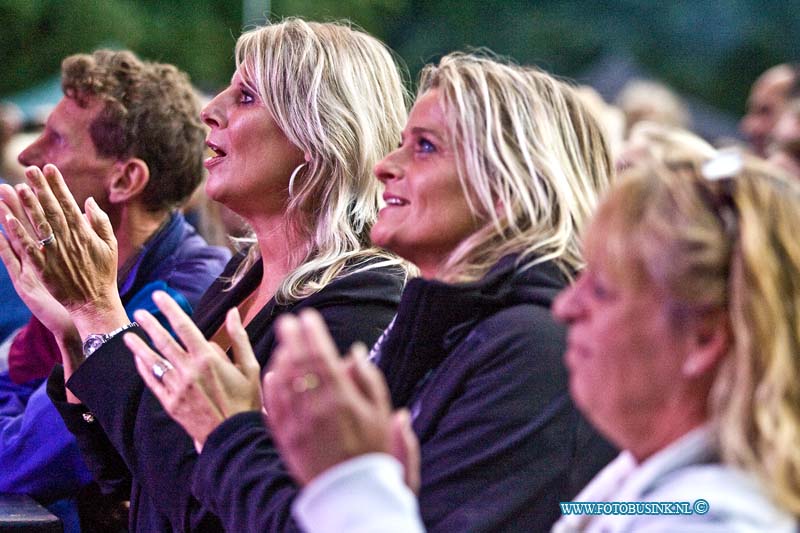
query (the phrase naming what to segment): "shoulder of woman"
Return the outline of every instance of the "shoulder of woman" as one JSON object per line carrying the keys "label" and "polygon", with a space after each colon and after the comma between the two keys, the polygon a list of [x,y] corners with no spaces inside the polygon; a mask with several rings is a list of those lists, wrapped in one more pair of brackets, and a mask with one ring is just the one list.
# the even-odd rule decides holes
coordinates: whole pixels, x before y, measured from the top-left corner
{"label": "shoulder of woman", "polygon": [[553,343],[563,350],[565,339],[565,326],[554,319],[548,307],[532,303],[518,303],[501,309],[487,316],[476,323],[472,329],[472,334],[479,338],[499,340],[514,343],[529,343],[536,345]]}
{"label": "shoulder of woman", "polygon": [[656,482],[651,491],[644,495],[645,500],[662,502],[671,501],[688,502],[695,520],[728,524],[733,531],[744,523],[759,530],[770,531],[795,531],[797,524],[793,517],[774,503],[766,489],[757,478],[737,468],[717,463],[688,466],[672,472]]}
{"label": "shoulder of woman", "polygon": [[348,267],[347,271],[337,277],[322,289],[309,298],[317,297],[324,299],[342,297],[352,297],[360,299],[377,299],[381,300],[388,298],[397,304],[406,280],[406,271],[396,264],[383,264],[373,261],[352,267]]}

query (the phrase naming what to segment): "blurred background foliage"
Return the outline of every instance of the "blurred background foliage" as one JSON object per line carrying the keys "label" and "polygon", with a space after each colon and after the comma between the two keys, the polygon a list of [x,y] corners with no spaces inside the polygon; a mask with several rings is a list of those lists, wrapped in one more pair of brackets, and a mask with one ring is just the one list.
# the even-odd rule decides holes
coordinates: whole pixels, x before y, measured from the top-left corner
{"label": "blurred background foliage", "polygon": [[[449,51],[469,47],[486,47],[524,63],[533,63],[562,76],[577,77],[602,57],[621,55],[632,59],[653,77],[724,110],[741,115],[750,84],[761,71],[777,63],[797,59],[800,40],[800,3],[774,0],[594,0],[484,0],[273,0],[268,7],[273,18],[296,15],[318,20],[347,18],[388,43],[407,62],[413,77],[422,65]],[[233,71],[233,45],[243,26],[243,4],[235,0],[0,0],[0,47],[4,61],[0,85],[0,99],[57,75],[62,57],[104,46],[131,48],[144,58],[174,63],[190,73],[195,84],[210,92],[226,84]],[[258,12],[266,12],[266,2]]]}

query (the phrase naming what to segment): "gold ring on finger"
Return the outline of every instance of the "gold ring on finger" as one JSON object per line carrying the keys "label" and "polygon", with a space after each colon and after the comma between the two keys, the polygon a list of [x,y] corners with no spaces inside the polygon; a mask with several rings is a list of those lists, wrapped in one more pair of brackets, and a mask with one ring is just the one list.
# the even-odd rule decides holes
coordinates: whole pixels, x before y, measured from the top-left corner
{"label": "gold ring on finger", "polygon": [[295,377],[292,381],[292,388],[296,393],[301,393],[315,389],[320,385],[320,379],[318,375],[312,372],[307,372],[301,376]]}

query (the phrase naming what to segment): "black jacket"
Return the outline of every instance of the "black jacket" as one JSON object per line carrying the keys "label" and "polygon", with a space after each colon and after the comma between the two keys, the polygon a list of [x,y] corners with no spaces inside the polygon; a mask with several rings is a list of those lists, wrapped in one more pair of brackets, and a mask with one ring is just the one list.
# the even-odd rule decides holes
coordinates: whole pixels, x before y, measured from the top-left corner
{"label": "black jacket", "polygon": [[[616,454],[578,415],[567,393],[567,376],[562,361],[565,344],[564,327],[552,319],[549,309],[553,299],[567,281],[549,262],[520,272],[515,268],[513,256],[503,259],[481,282],[453,285],[419,279],[412,280],[405,288],[397,317],[375,350],[380,368],[385,372],[396,406],[411,406],[415,429],[422,445],[422,486],[419,504],[427,528],[432,531],[546,531],[560,515],[559,502],[569,500]],[[298,490],[286,473],[257,414],[243,413],[224,422],[208,439],[194,470],[193,490],[197,497],[220,515],[229,531],[281,531],[297,529],[290,516],[291,503]]]}
{"label": "black jacket", "polygon": [[616,452],[590,428],[574,408],[568,393],[568,378],[563,362],[566,329],[553,318],[549,309],[556,294],[565,287],[566,279],[551,262],[520,270],[515,264],[515,256],[504,257],[480,282],[456,285],[418,279],[407,284],[394,324],[375,352],[380,367],[384,370],[395,405],[410,407],[415,431],[420,439],[422,458],[422,482],[418,503],[428,531],[547,531],[560,516],[559,502],[570,500]]}
{"label": "black jacket", "polygon": [[[222,529],[218,517],[190,494],[191,479],[198,459],[191,440],[181,427],[168,416],[140,379],[131,355],[119,335],[113,338],[89,358],[73,375],[67,385],[84,403],[80,406],[66,404],[62,370],[59,366],[50,377],[48,391],[70,430],[75,433],[87,462],[106,490],[123,491],[130,487],[131,508],[130,531],[214,531]],[[283,312],[298,312],[304,308],[315,308],[322,314],[339,349],[343,352],[355,341],[373,343],[394,315],[404,280],[403,273],[397,268],[382,267],[340,277],[319,292],[291,305],[279,305],[272,299],[246,327],[257,359],[264,368],[275,344],[273,325],[276,317]],[[240,255],[230,263],[221,277],[211,286],[198,305],[193,319],[208,339],[222,325],[227,310],[240,302],[256,288],[261,279],[262,265],[260,260],[231,291],[223,291],[227,279],[241,259]],[[249,467],[243,464],[244,471],[228,471],[229,475],[242,482],[247,478]],[[86,423],[83,414],[90,410],[98,423]],[[134,328],[129,331],[145,336],[142,330]]]}

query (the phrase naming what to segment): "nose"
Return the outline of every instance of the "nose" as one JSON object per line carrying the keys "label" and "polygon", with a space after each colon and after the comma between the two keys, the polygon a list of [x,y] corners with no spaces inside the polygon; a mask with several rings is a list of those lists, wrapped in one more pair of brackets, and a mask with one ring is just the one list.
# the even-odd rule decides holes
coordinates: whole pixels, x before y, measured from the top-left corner
{"label": "nose", "polygon": [[579,318],[584,313],[585,307],[583,304],[581,293],[583,286],[583,276],[581,275],[574,283],[566,288],[558,295],[553,303],[552,312],[555,318],[560,321],[568,324],[573,322]]}
{"label": "nose", "polygon": [[400,147],[391,152],[375,165],[373,172],[376,177],[383,183],[389,180],[401,178],[403,174],[401,162],[400,162],[402,147]]}
{"label": "nose", "polygon": [[223,128],[226,124],[226,116],[223,109],[222,102],[222,97],[224,93],[220,93],[211,100],[203,109],[200,115],[203,122],[211,128]]}
{"label": "nose", "polygon": [[42,155],[41,144],[43,139],[43,135],[40,135],[37,139],[25,148],[18,156],[18,162],[25,167],[33,165],[37,166],[41,168],[46,163],[42,161],[41,153]]}

